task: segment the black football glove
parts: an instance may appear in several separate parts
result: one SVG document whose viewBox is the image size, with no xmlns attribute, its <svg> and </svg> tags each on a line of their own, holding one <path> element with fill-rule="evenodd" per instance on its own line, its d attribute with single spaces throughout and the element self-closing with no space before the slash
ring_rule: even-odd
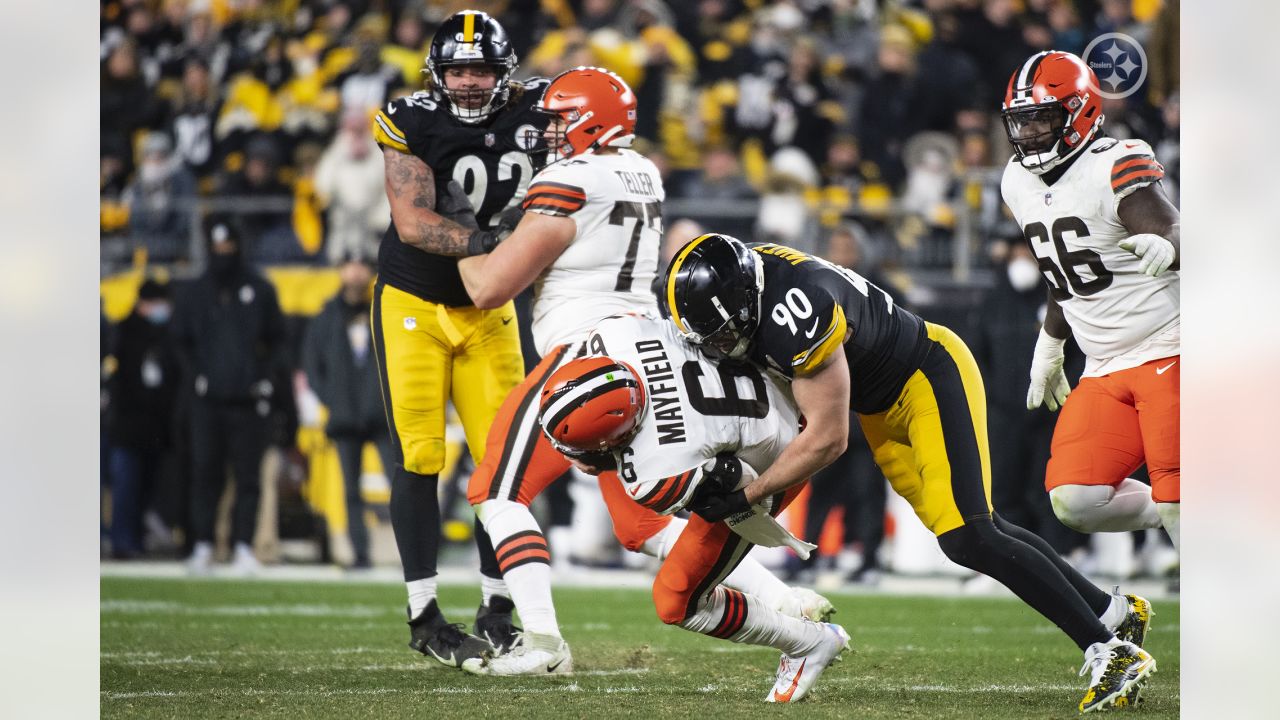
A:
<svg viewBox="0 0 1280 720">
<path fill-rule="evenodd" d="M 735 489 L 742 479 L 742 469 L 740 461 L 733 454 L 723 453 L 716 457 L 715 465 L 710 470 L 702 469 L 703 477 L 698 489 L 685 507 L 710 523 L 719 522 L 738 514 L 751 511 L 751 507 L 747 500 L 744 490 Z"/>
<path fill-rule="evenodd" d="M 478 230 L 479 226 L 470 200 L 460 184 L 455 180 L 450 180 L 447 186 L 447 192 L 442 196 L 438 197 L 435 212 L 439 215 L 456 223 L 467 229 Z"/>
</svg>

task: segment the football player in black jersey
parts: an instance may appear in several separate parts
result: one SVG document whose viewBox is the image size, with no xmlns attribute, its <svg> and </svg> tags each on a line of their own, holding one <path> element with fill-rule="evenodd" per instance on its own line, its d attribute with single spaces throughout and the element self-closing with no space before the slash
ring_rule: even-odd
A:
<svg viewBox="0 0 1280 720">
<path fill-rule="evenodd" d="M 846 448 L 850 408 L 856 412 L 877 463 L 896 492 L 906 499 L 952 561 L 998 580 L 1061 629 L 1090 657 L 1091 649 L 1111 655 L 1106 674 L 1095 679 L 1086 696 L 1091 708 L 1133 702 L 1155 661 L 1140 648 L 1147 626 L 1146 605 L 1131 610 L 1129 597 L 1102 591 L 1074 570 L 1041 538 L 998 517 L 990 503 L 990 471 L 984 389 L 977 365 L 965 344 L 948 328 L 925 321 L 893 304 L 890 295 L 850 270 L 784 246 L 766 244 L 750 247 L 727 235 L 705 234 L 684 245 L 668 267 L 661 299 L 678 330 L 710 357 L 751 362 L 791 381 L 795 400 L 807 424 L 767 471 L 742 488 L 708 482 L 688 506 L 708 521 L 717 522 L 798 484 L 837 458 Z"/>
<path fill-rule="evenodd" d="M 436 484 L 445 459 L 446 406 L 452 399 L 477 465 L 483 460 L 486 434 L 507 393 L 523 379 L 523 363 L 513 303 L 485 311 L 473 306 L 456 269 L 458 258 L 488 252 L 519 221 L 520 203 L 537 162 L 532 143 L 548 120 L 533 109 L 547 81 L 512 82 L 518 59 L 501 24 L 483 12 L 462 11 L 446 19 L 434 36 L 426 63 L 427 90 L 393 100 L 375 115 L 371 130 L 385 157 L 385 182 L 392 218 L 379 250 L 378 275 L 371 311 L 376 357 L 397 463 L 391 474 L 391 519 L 408 586 L 411 647 L 452 667 L 487 651 L 508 649 L 516 637 L 510 614 L 513 608 L 488 537 L 477 522 L 476 535 L 481 557 L 483 600 L 476 619 L 475 638 L 446 621 L 436 604 L 436 566 L 441 526 Z M 451 199 L 446 189 L 451 179 L 463 186 L 481 229 L 467 229 L 443 216 Z"/>
</svg>

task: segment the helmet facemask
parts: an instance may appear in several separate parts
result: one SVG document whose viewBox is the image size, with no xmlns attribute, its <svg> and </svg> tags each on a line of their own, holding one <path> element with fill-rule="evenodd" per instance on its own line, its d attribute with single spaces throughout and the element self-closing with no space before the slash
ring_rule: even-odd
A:
<svg viewBox="0 0 1280 720">
<path fill-rule="evenodd" d="M 486 120 L 505 105 L 510 95 L 510 78 L 516 66 L 514 55 L 506 62 L 500 63 L 478 62 L 460 59 L 446 63 L 438 63 L 431 59 L 427 60 L 427 70 L 435 87 L 444 97 L 448 104 L 450 113 L 459 120 L 468 124 L 480 123 Z M 449 88 L 444 80 L 447 69 L 467 66 L 481 66 L 493 69 L 497 80 L 491 89 L 476 88 Z"/>
</svg>

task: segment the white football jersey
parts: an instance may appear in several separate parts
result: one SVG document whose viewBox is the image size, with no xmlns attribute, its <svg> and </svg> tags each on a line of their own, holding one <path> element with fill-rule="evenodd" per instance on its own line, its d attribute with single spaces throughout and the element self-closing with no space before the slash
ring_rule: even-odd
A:
<svg viewBox="0 0 1280 720">
<path fill-rule="evenodd" d="M 630 497 L 659 513 L 669 514 L 685 506 L 701 478 L 698 467 L 721 452 L 731 452 L 757 470 L 764 471 L 799 433 L 799 416 L 789 384 L 748 364 L 715 364 L 678 336 L 673 324 L 651 315 L 626 315 L 606 319 L 588 336 L 587 352 L 605 355 L 628 364 L 643 378 L 648 406 L 639 431 L 628 447 L 618 452 L 618 473 Z"/>
<path fill-rule="evenodd" d="M 1076 340 L 1087 357 L 1084 376 L 1100 376 L 1180 353 L 1180 273 L 1171 269 L 1155 279 L 1139 272 L 1140 259 L 1117 245 L 1131 234 L 1121 223 L 1117 210 L 1120 201 L 1137 189 L 1159 181 L 1164 172 L 1146 141 L 1102 138 L 1088 147 L 1052 186 L 1011 159 L 1000 183 L 1002 194 L 1038 260 Z"/>
<path fill-rule="evenodd" d="M 532 309 L 532 329 L 538 353 L 544 354 L 557 345 L 579 339 L 603 318 L 623 312 L 657 310 L 650 286 L 657 272 L 662 233 L 661 205 L 665 194 L 657 168 L 641 155 L 625 149 L 615 154 L 590 154 L 553 163 L 533 177 L 523 204 L 526 211 L 570 217 L 577 223 L 574 240 L 534 283 L 535 297 Z"/>
</svg>

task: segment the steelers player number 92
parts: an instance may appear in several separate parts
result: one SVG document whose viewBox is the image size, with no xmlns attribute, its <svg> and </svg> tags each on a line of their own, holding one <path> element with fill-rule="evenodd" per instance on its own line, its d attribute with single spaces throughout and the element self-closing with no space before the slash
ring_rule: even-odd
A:
<svg viewBox="0 0 1280 720">
<path fill-rule="evenodd" d="M 526 154 L 516 151 L 508 151 L 499 158 L 496 170 L 496 182 L 510 181 L 515 178 L 519 186 L 504 208 L 492 214 L 489 221 L 491 226 L 497 223 L 502 210 L 518 205 L 523 197 L 533 173 L 532 163 Z M 462 157 L 454 164 L 453 177 L 466 193 L 472 207 L 478 212 L 485 200 L 489 184 L 489 175 L 483 161 L 477 155 L 467 155 Z"/>
<path fill-rule="evenodd" d="M 1110 286 L 1114 279 L 1113 273 L 1104 266 L 1101 256 L 1095 250 L 1085 249 L 1068 251 L 1064 237 L 1065 233 L 1073 233 L 1076 238 L 1089 237 L 1088 227 L 1080 218 L 1073 216 L 1057 218 L 1049 229 L 1041 222 L 1031 223 L 1024 228 L 1024 234 L 1036 258 L 1040 269 L 1050 283 L 1050 292 L 1053 298 L 1060 302 L 1075 296 L 1084 297 L 1092 295 Z M 1085 266 L 1094 277 L 1090 281 L 1083 278 L 1076 270 Z"/>
</svg>

